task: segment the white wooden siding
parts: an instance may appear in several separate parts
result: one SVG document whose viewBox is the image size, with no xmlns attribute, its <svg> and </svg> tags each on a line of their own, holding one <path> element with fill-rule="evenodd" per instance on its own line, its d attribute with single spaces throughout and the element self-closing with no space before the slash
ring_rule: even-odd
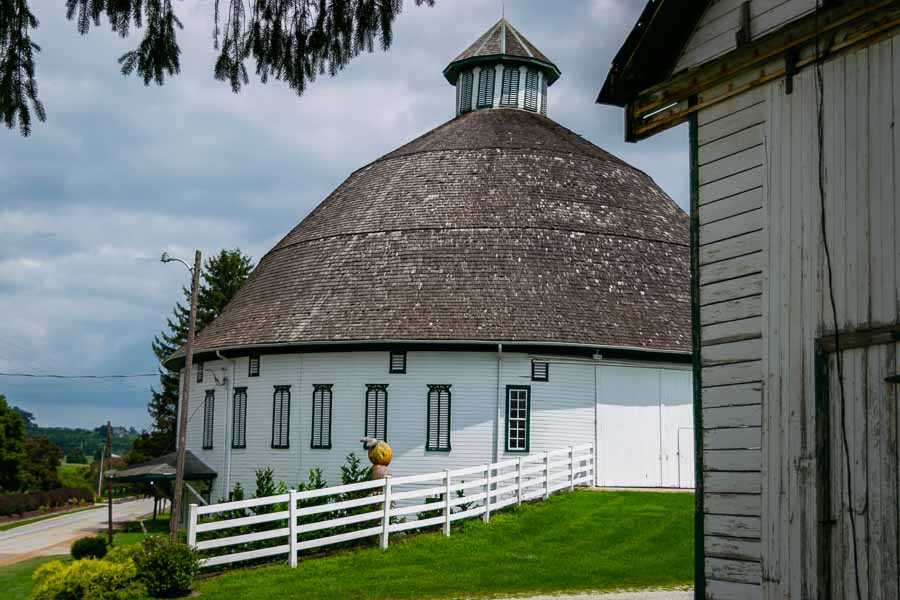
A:
<svg viewBox="0 0 900 600">
<path fill-rule="evenodd" d="M 761 589 L 762 393 L 762 299 L 764 270 L 764 201 L 766 156 L 765 133 L 767 109 L 766 91 L 757 89 L 698 112 L 697 148 L 699 189 L 700 325 L 702 384 L 700 401 L 703 415 L 704 511 L 705 534 L 703 542 L 708 598 L 759 598 Z M 711 4 L 710 9 L 722 10 L 724 2 Z"/>
<path fill-rule="evenodd" d="M 713 0 L 705 11 L 682 52 L 676 64 L 675 73 L 703 64 L 723 55 L 736 48 L 736 34 L 740 26 L 741 6 L 744 0 Z M 750 0 L 750 29 L 751 39 L 757 39 L 788 23 L 812 12 L 815 8 L 816 0 Z"/>
<path fill-rule="evenodd" d="M 767 198 L 768 218 L 767 342 L 764 346 L 767 383 L 765 462 L 769 470 L 764 490 L 763 516 L 766 592 L 773 596 L 809 597 L 816 595 L 818 551 L 816 507 L 817 489 L 814 337 L 833 331 L 821 239 L 815 70 L 808 69 L 795 78 L 793 94 L 786 96 L 783 81 L 770 88 L 768 130 L 771 152 Z M 900 214 L 896 176 L 900 153 L 894 127 L 900 102 L 900 36 L 843 54 L 824 65 L 824 147 L 826 210 L 839 327 L 844 330 L 895 324 L 900 320 Z M 844 352 L 848 442 L 854 480 L 849 496 L 857 514 L 862 596 L 873 598 L 897 598 L 898 590 L 897 402 L 895 389 L 882 382 L 885 376 L 897 370 L 895 343 Z M 832 598 L 856 598 L 841 427 L 840 399 L 835 379 L 830 386 L 832 511 L 839 525 L 832 530 Z"/>
<path fill-rule="evenodd" d="M 255 472 L 261 467 L 272 466 L 276 478 L 291 487 L 306 479 L 310 469 L 321 468 L 328 484 L 339 484 L 340 468 L 351 451 L 368 463 L 361 445 L 365 407 L 365 383 L 388 383 L 388 439 L 394 451 L 391 473 L 398 476 L 450 468 L 459 468 L 494 462 L 494 433 L 497 411 L 497 352 L 409 351 L 406 374 L 389 374 L 387 350 L 381 351 L 261 355 L 260 377 L 247 377 L 248 358 L 207 362 L 205 383 L 192 386 L 187 446 L 218 472 L 211 499 L 227 498 L 229 489 L 239 482 L 249 497 L 255 490 Z M 566 358 L 540 357 L 550 362 L 548 382 L 531 381 L 531 355 L 504 351 L 501 385 L 501 419 L 505 420 L 507 384 L 531 386 L 530 455 L 568 445 L 594 444 L 597 393 L 596 374 L 621 368 L 625 387 L 612 385 L 602 391 L 601 407 L 628 402 L 631 389 L 644 383 L 651 388 L 655 409 L 646 422 L 632 419 L 607 430 L 611 433 L 627 428 L 625 436 L 631 442 L 636 431 L 651 434 L 654 478 L 644 483 L 616 478 L 612 473 L 629 474 L 635 463 L 631 456 L 623 456 L 606 476 L 610 485 L 693 486 L 691 387 L 691 373 L 686 368 L 614 367 Z M 425 451 L 427 384 L 451 384 L 451 452 Z M 310 449 L 312 392 L 314 384 L 332 384 L 332 449 Z M 290 448 L 271 449 L 273 386 L 291 385 Z M 247 387 L 246 448 L 231 449 L 231 404 L 234 387 Z M 206 389 L 216 388 L 214 448 L 202 450 L 202 405 Z M 523 455 L 504 452 L 505 421 L 500 421 L 499 459 Z"/>
</svg>

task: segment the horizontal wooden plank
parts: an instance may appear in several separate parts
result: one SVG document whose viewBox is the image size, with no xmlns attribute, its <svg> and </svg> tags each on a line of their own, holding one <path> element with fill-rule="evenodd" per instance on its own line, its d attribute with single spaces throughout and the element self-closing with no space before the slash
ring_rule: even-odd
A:
<svg viewBox="0 0 900 600">
<path fill-rule="evenodd" d="M 754 450 L 712 450 L 704 451 L 703 458 L 703 465 L 705 470 L 714 471 L 759 471 L 761 468 L 761 452 L 758 448 Z"/>
<path fill-rule="evenodd" d="M 716 201 L 763 186 L 763 179 L 764 173 L 762 167 L 754 167 L 725 178 L 703 185 L 699 187 L 699 203 L 701 206 L 707 203 Z"/>
<path fill-rule="evenodd" d="M 760 517 L 761 513 L 761 496 L 757 494 L 719 493 L 708 493 L 704 495 L 704 514 L 714 514 L 738 516 L 747 516 Z"/>
<path fill-rule="evenodd" d="M 762 400 L 762 386 L 761 382 L 755 382 L 742 384 L 703 389 L 701 395 L 702 408 L 709 408 L 742 405 L 760 404 Z"/>
<path fill-rule="evenodd" d="M 748 449 L 761 447 L 761 427 L 743 427 L 739 428 L 731 428 L 705 429 L 703 434 L 704 448 L 709 450 L 734 449 Z M 758 490 L 738 490 L 741 491 L 760 491 Z"/>
<path fill-rule="evenodd" d="M 723 323 L 720 323 L 701 327 L 701 343 L 704 347 L 710 345 L 738 341 L 762 336 L 762 324 L 761 317 L 751 317 Z"/>
<path fill-rule="evenodd" d="M 261 498 L 257 498 L 213 504 L 202 506 L 198 506 L 197 511 L 198 516 L 214 513 L 235 510 L 253 508 L 261 506 L 268 506 L 273 504 L 289 502 L 289 494 L 280 494 Z"/>
<path fill-rule="evenodd" d="M 702 412 L 703 425 L 704 429 L 731 427 L 748 427 L 752 426 L 757 427 L 761 426 L 762 418 L 762 408 L 760 404 L 754 405 L 730 406 L 711 408 L 704 408 Z"/>
<path fill-rule="evenodd" d="M 730 385 L 757 381 L 762 378 L 762 364 L 761 360 L 704 367 L 702 368 L 702 385 L 705 387 L 710 387 L 722 385 Z"/>
<path fill-rule="evenodd" d="M 762 208 L 763 188 L 756 188 L 698 207 L 698 213 L 701 226 L 707 224 L 754 210 L 759 210 Z"/>
<path fill-rule="evenodd" d="M 736 174 L 764 164 L 764 150 L 761 144 L 742 150 L 735 149 L 734 153 L 699 167 L 698 172 L 699 182 L 701 186 Z M 736 136 L 730 136 L 724 140 L 729 140 Z"/>
<path fill-rule="evenodd" d="M 214 566 L 258 558 L 283 554 L 289 554 L 290 550 L 290 546 L 286 544 L 277 546 L 224 555 L 200 560 L 201 567 Z"/>
<path fill-rule="evenodd" d="M 446 490 L 445 485 L 441 485 L 439 486 L 435 486 L 399 492 L 394 492 L 392 488 L 391 500 L 397 501 L 441 494 Z"/>
<path fill-rule="evenodd" d="M 741 362 L 755 360 L 761 360 L 762 356 L 762 342 L 761 338 L 757 338 L 706 346 L 701 349 L 702 365 L 709 366 L 723 364 L 734 362 Z"/>
<path fill-rule="evenodd" d="M 742 583 L 727 581 L 720 581 L 708 578 L 705 585 L 706 591 L 706 600 L 762 600 L 762 589 L 761 584 L 753 583 Z"/>
<path fill-rule="evenodd" d="M 197 528 L 198 533 L 234 528 L 281 520 L 289 518 L 289 511 L 280 511 L 277 512 L 230 519 L 226 519 L 215 521 L 198 523 Z"/>
<path fill-rule="evenodd" d="M 763 230 L 763 218 L 762 209 L 757 209 L 700 226 L 700 242 L 701 248 L 713 243 L 753 232 L 757 232 Z M 762 249 L 762 244 L 756 249 Z"/>
<path fill-rule="evenodd" d="M 700 315 L 701 325 L 708 325 L 744 319 L 761 315 L 762 306 L 761 295 L 757 295 L 735 300 L 700 307 Z"/>
<path fill-rule="evenodd" d="M 704 306 L 750 296 L 754 295 L 758 295 L 762 293 L 762 277 L 761 272 L 752 274 L 737 279 L 709 284 L 700 287 L 700 295 L 701 305 Z"/>
<path fill-rule="evenodd" d="M 324 529 L 335 528 L 357 523 L 381 519 L 383 518 L 384 511 L 379 508 L 377 510 L 371 511 L 366 513 L 322 521 L 300 525 L 296 528 L 298 533 L 307 533 Z"/>
<path fill-rule="evenodd" d="M 722 472 L 717 471 L 704 473 L 704 493 L 736 493 L 757 494 L 761 493 L 762 476 L 760 472 Z"/>
<path fill-rule="evenodd" d="M 698 126 L 698 143 L 700 147 L 715 141 L 732 135 L 741 130 L 766 122 L 767 114 L 767 103 L 761 101 L 727 114 L 715 120 Z M 721 107 L 726 110 L 730 107 Z M 736 105 L 732 104 L 731 109 Z"/>
<path fill-rule="evenodd" d="M 443 516 L 439 516 L 426 519 L 419 519 L 390 525 L 390 532 L 398 532 L 413 529 L 439 525 L 443 524 L 444 520 Z"/>
<path fill-rule="evenodd" d="M 298 500 L 306 500 L 314 498 L 361 491 L 383 487 L 384 485 L 384 479 L 375 480 L 362 482 L 304 491 L 295 493 Z"/>
<path fill-rule="evenodd" d="M 767 97 L 767 90 L 763 87 L 758 87 L 750 89 L 746 92 L 702 109 L 698 113 L 698 125 L 705 126 L 710 124 L 714 121 L 725 118 L 749 107 L 764 102 Z"/>
<path fill-rule="evenodd" d="M 316 514 L 326 513 L 340 510 L 379 503 L 384 501 L 384 494 L 377 494 L 379 495 L 370 496 L 346 501 L 336 502 L 301 508 L 296 511 L 297 516 L 306 516 Z"/>
<path fill-rule="evenodd" d="M 196 544 L 197 550 L 204 550 L 229 546 L 245 543 L 253 542 L 276 538 L 289 536 L 290 531 L 288 527 L 278 529 L 258 531 L 251 533 L 227 537 L 201 541 Z"/>
<path fill-rule="evenodd" d="M 700 259 L 701 265 L 707 265 L 715 262 L 732 259 L 741 256 L 762 250 L 764 241 L 763 235 L 763 231 L 755 231 L 713 243 L 705 245 L 700 248 Z"/>
<path fill-rule="evenodd" d="M 367 537 L 378 535 L 382 532 L 382 525 L 360 530 L 321 538 L 299 542 L 297 546 L 299 550 L 303 550 L 330 545 Z"/>
<path fill-rule="evenodd" d="M 761 542 L 758 540 L 713 536 L 707 535 L 704 540 L 704 552 L 707 557 L 723 558 L 745 560 L 757 561 L 761 560 Z"/>
<path fill-rule="evenodd" d="M 763 144 L 764 139 L 765 125 L 761 124 L 740 131 L 700 147 L 698 153 L 698 163 L 702 169 L 706 165 Z M 763 164 L 762 160 L 757 164 Z"/>
<path fill-rule="evenodd" d="M 707 558 L 705 561 L 705 570 L 707 577 L 727 581 L 732 581 L 757 584 L 761 583 L 761 565 L 759 562 L 716 558 Z"/>
<path fill-rule="evenodd" d="M 704 515 L 704 532 L 708 535 L 716 535 L 754 539 L 760 539 L 761 535 L 761 517 L 756 517 L 721 515 Z M 761 479 L 761 475 L 757 474 L 757 477 Z M 704 485 L 706 480 L 707 476 L 704 479 Z"/>
<path fill-rule="evenodd" d="M 760 272 L 762 271 L 762 252 L 747 255 L 707 265 L 701 266 L 700 271 L 700 281 L 701 285 L 705 285 L 719 281 L 728 280 Z"/>
</svg>

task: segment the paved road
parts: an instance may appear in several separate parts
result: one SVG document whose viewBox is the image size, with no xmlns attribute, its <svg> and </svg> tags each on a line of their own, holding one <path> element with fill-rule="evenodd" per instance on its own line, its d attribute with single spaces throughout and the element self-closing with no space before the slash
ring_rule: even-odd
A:
<svg viewBox="0 0 900 600">
<path fill-rule="evenodd" d="M 68 554 L 71 542 L 75 539 L 104 530 L 107 526 L 107 506 L 65 515 L 22 526 L 0 533 L 0 566 L 7 565 L 37 556 Z M 114 524 L 152 513 L 153 503 L 152 499 L 143 499 L 113 505 L 113 516 Z"/>
</svg>

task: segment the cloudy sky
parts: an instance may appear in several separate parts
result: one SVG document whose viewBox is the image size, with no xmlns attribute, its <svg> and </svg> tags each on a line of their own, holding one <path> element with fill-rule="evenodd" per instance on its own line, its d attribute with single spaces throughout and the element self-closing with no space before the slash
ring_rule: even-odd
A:
<svg viewBox="0 0 900 600">
<path fill-rule="evenodd" d="M 0 315 L 0 372 L 91 374 L 154 372 L 157 366 L 149 345 L 189 278 L 186 269 L 158 262 L 163 250 L 188 258 L 195 247 L 207 254 L 236 245 L 257 259 L 355 169 L 453 117 L 454 92 L 440 74 L 445 64 L 500 18 L 501 0 L 438 0 L 435 8 L 418 7 L 410 0 L 395 24 L 395 43 L 390 51 L 361 56 L 335 78 L 322 77 L 300 98 L 279 82 L 253 83 L 238 95 L 212 77 L 212 0 L 179 1 L 176 8 L 186 28 L 181 33 L 182 73 L 161 87 L 145 87 L 139 79 L 120 76 L 116 58 L 139 42 L 137 37 L 121 40 L 104 25 L 86 37 L 79 36 L 58 0 L 31 0 L 41 24 L 33 38 L 41 45 L 36 74 L 49 119 L 27 139 L 0 128 Z M 688 204 L 687 132 L 683 126 L 637 145 L 623 143 L 622 110 L 593 103 L 614 55 L 636 19 L 644 0 L 566 0 L 564 4 L 542 0 L 505 0 L 506 17 L 559 66 L 564 75 L 550 90 L 549 116 L 649 173 L 685 210 Z M 152 378 L 96 382 L 0 377 L 0 390 L 11 402 L 35 413 L 40 424 L 92 427 L 106 421 L 143 428 L 150 424 L 146 409 Z"/>
</svg>

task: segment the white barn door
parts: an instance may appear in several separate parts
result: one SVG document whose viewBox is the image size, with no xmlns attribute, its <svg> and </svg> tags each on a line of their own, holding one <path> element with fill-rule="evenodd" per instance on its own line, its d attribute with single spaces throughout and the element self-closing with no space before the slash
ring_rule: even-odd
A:
<svg viewBox="0 0 900 600">
<path fill-rule="evenodd" d="M 614 487 L 694 487 L 693 461 L 693 434 L 691 374 L 688 370 L 598 365 L 598 485 Z"/>
</svg>

